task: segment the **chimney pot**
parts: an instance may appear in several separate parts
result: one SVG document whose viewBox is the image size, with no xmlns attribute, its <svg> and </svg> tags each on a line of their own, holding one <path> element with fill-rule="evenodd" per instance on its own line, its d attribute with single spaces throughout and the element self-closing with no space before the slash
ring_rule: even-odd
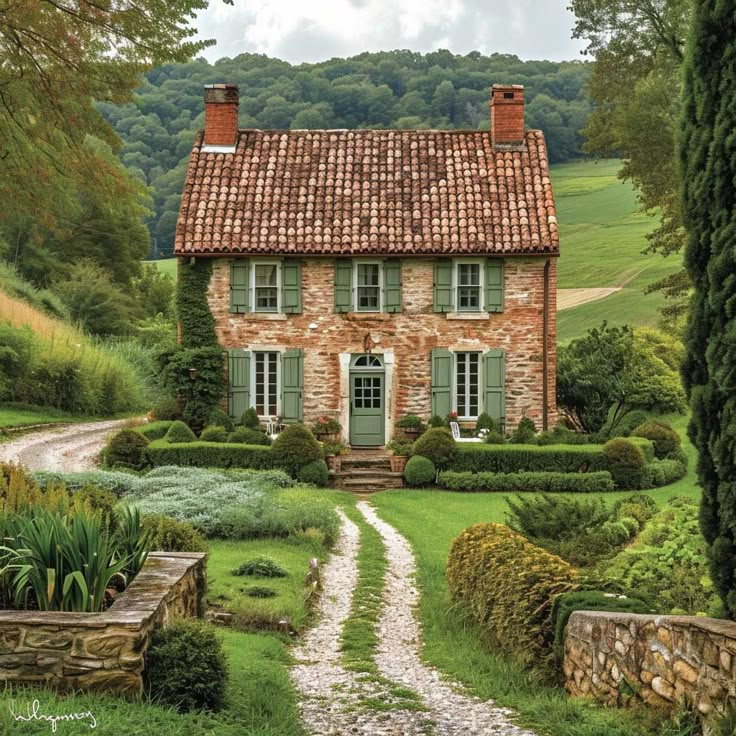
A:
<svg viewBox="0 0 736 736">
<path fill-rule="evenodd" d="M 525 135 L 524 110 L 524 85 L 508 85 L 494 84 L 491 91 L 491 131 L 492 145 L 517 145 L 523 143 Z"/>
<path fill-rule="evenodd" d="M 233 146 L 237 143 L 238 125 L 239 92 L 237 85 L 231 84 L 209 84 L 204 86 L 205 122 L 204 145 L 221 146 Z"/>
</svg>

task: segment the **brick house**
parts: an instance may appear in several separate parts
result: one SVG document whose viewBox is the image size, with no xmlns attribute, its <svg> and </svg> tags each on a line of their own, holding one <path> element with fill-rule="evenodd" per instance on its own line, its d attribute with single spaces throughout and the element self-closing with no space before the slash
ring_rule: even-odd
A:
<svg viewBox="0 0 736 736">
<path fill-rule="evenodd" d="M 511 427 L 526 413 L 541 429 L 556 422 L 555 387 L 556 258 L 559 253 L 558 231 L 543 133 L 524 129 L 524 87 L 493 85 L 490 131 L 388 130 L 238 130 L 238 87 L 219 84 L 205 87 L 205 130 L 197 134 L 188 169 L 176 233 L 175 256 L 214 259 L 208 298 L 221 345 L 229 354 L 229 412 L 235 417 L 252 405 L 260 416 L 312 422 L 325 415 L 340 419 L 346 440 L 357 446 L 380 446 L 391 438 L 395 421 L 410 412 L 425 418 L 457 411 L 460 421 L 472 422 L 484 410 Z"/>
</svg>

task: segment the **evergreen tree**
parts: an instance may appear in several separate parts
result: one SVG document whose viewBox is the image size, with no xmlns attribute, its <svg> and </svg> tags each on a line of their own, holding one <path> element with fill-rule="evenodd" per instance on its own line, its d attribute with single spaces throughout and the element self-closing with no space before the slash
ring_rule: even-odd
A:
<svg viewBox="0 0 736 736">
<path fill-rule="evenodd" d="M 736 9 L 736 0 L 698 0 L 686 54 L 680 146 L 683 212 L 689 237 L 684 260 L 695 289 L 687 333 L 687 355 L 682 371 L 693 409 L 689 433 L 699 452 L 698 473 L 703 489 L 700 518 L 702 532 L 709 546 L 712 579 L 731 616 L 736 616 L 736 203 Z"/>
</svg>

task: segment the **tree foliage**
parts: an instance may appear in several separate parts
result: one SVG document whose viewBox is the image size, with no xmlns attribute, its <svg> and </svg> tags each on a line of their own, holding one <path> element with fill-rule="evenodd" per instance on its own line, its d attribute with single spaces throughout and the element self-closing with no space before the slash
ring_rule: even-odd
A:
<svg viewBox="0 0 736 736">
<path fill-rule="evenodd" d="M 678 371 L 678 356 L 682 356 L 682 347 L 675 339 L 652 330 L 632 330 L 629 326 L 611 327 L 604 322 L 600 328 L 591 329 L 588 334 L 559 349 L 557 367 L 557 398 L 560 409 L 577 428 L 589 433 L 614 430 L 626 413 L 634 409 L 669 411 L 683 411 L 686 403 Z"/>
<path fill-rule="evenodd" d="M 701 528 L 707 542 L 714 585 L 732 616 L 736 615 L 736 470 L 734 455 L 736 444 L 736 320 L 734 315 L 736 256 L 733 245 L 736 240 L 736 140 L 733 132 L 736 127 L 736 2 L 732 0 L 700 0 L 697 4 L 686 56 L 680 150 L 683 186 L 683 210 L 689 237 L 684 259 L 695 290 L 687 331 L 687 357 L 682 371 L 693 410 L 689 433 L 699 452 L 698 474 L 703 490 L 700 513 Z"/>
<path fill-rule="evenodd" d="M 165 64 L 150 71 L 134 102 L 120 106 L 104 103 L 99 108 L 124 142 L 121 155 L 126 168 L 154 189 L 154 214 L 149 223 L 155 256 L 171 253 L 181 191 L 195 130 L 203 127 L 202 85 L 215 81 L 233 82 L 240 86 L 240 127 L 271 128 L 442 128 L 489 129 L 490 86 L 496 81 L 526 85 L 527 126 L 544 129 L 553 162 L 578 157 L 582 143 L 581 132 L 591 106 L 584 87 L 589 73 L 585 62 L 522 61 L 511 55 L 484 56 L 476 52 L 462 56 L 443 51 L 423 54 L 407 51 L 373 53 L 296 66 L 261 55 L 243 54 L 211 64 L 201 58 L 185 64 Z"/>
<path fill-rule="evenodd" d="M 588 89 L 595 105 L 585 128 L 585 150 L 596 155 L 624 157 L 619 177 L 632 182 L 638 191 L 640 204 L 643 210 L 660 218 L 659 226 L 649 236 L 649 249 L 665 256 L 681 252 L 685 239 L 680 203 L 677 166 L 676 143 L 680 106 L 681 69 L 685 39 L 692 13 L 693 0 L 571 0 L 571 7 L 577 18 L 573 36 L 588 40 L 587 53 L 595 58 Z M 670 300 L 664 311 L 672 317 L 682 312 L 685 305 L 683 297 L 690 285 L 685 272 L 678 272 L 655 284 L 650 288 L 661 289 Z"/>
</svg>

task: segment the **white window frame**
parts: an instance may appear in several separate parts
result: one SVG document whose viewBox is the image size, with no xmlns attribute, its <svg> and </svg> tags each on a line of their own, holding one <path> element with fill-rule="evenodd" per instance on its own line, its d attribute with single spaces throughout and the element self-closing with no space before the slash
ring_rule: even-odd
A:
<svg viewBox="0 0 736 736">
<path fill-rule="evenodd" d="M 276 364 L 276 415 L 266 414 L 257 416 L 262 420 L 267 420 L 276 416 L 281 416 L 282 408 L 282 369 L 283 351 L 280 349 L 264 347 L 257 348 L 249 348 L 252 357 L 251 362 L 251 369 L 250 384 L 252 388 L 251 395 L 251 407 L 255 409 L 257 405 L 256 391 L 257 391 L 256 377 L 257 373 L 257 354 L 262 353 L 274 353 L 277 355 Z M 267 390 L 268 383 L 264 380 L 264 391 Z"/>
<path fill-rule="evenodd" d="M 282 312 L 282 261 L 275 259 L 255 259 L 251 262 L 250 277 L 250 289 L 252 296 L 252 312 L 260 314 L 277 314 Z M 276 294 L 277 306 L 275 310 L 258 309 L 257 305 L 256 276 L 257 267 L 263 265 L 275 265 L 277 278 L 276 289 Z M 274 288 L 272 287 L 257 287 L 260 288 Z"/>
<path fill-rule="evenodd" d="M 354 312 L 367 313 L 379 313 L 383 311 L 384 303 L 384 284 L 383 261 L 373 259 L 371 260 L 355 260 L 353 264 L 353 308 Z M 378 309 L 360 309 L 358 295 L 358 275 L 359 267 L 365 265 L 376 265 L 378 268 Z"/>
<path fill-rule="evenodd" d="M 458 415 L 458 420 L 465 421 L 469 421 L 476 420 L 481 413 L 483 401 L 482 397 L 483 375 L 483 352 L 476 350 L 458 350 L 453 352 L 452 394 L 452 403 L 453 409 Z M 458 388 L 457 384 L 458 366 L 458 354 L 472 354 L 478 356 L 478 365 L 477 400 L 478 412 L 475 416 L 460 414 L 458 403 Z M 469 373 L 466 366 L 466 382 L 469 378 Z"/>
<path fill-rule="evenodd" d="M 475 314 L 485 312 L 485 262 L 483 259 L 459 258 L 453 260 L 453 276 L 452 280 L 453 296 L 454 312 Z M 458 291 L 460 287 L 459 280 L 459 265 L 479 265 L 479 305 L 477 309 L 461 309 Z"/>
</svg>

